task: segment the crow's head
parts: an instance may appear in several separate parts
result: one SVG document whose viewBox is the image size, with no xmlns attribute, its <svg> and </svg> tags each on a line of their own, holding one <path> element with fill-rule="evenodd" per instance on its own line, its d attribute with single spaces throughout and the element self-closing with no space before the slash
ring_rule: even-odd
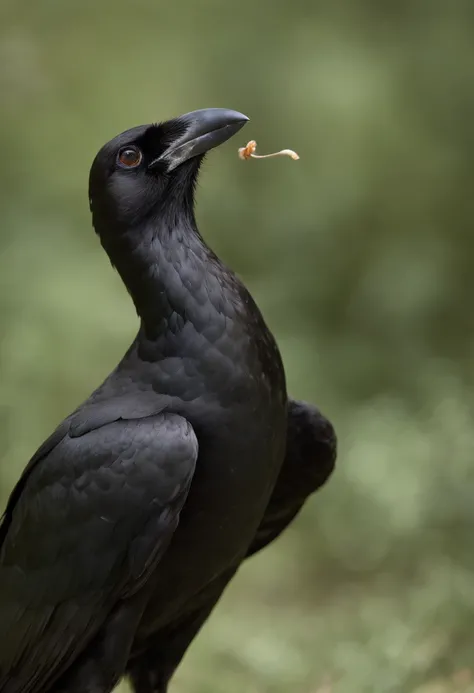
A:
<svg viewBox="0 0 474 693">
<path fill-rule="evenodd" d="M 126 131 L 114 138 L 101 148 L 92 165 L 89 186 L 89 197 L 96 230 L 106 224 L 128 227 L 141 223 L 152 215 L 171 216 L 177 209 L 181 211 L 192 208 L 194 187 L 200 164 L 206 152 L 224 142 L 237 133 L 249 119 L 239 112 L 225 109 L 211 108 L 194 111 L 164 123 L 139 126 Z"/>
</svg>

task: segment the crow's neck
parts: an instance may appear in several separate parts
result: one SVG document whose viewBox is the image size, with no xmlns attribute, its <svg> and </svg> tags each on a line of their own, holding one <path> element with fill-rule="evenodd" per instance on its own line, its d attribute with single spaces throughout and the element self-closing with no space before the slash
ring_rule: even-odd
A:
<svg viewBox="0 0 474 693">
<path fill-rule="evenodd" d="M 129 291 L 142 322 L 142 331 L 148 340 L 159 340 L 166 332 L 178 330 L 185 322 L 201 323 L 204 313 L 210 320 L 214 314 L 223 313 L 232 316 L 235 304 L 232 295 L 238 294 L 238 284 L 234 277 L 207 246 L 198 231 L 194 218 L 190 216 L 185 216 L 173 222 L 151 222 L 146 226 L 125 231 L 112 238 L 102 236 L 102 244 Z"/>
</svg>

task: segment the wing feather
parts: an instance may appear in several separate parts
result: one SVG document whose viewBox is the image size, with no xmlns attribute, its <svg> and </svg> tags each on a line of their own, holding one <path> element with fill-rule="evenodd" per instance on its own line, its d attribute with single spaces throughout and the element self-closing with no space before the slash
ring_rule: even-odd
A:
<svg viewBox="0 0 474 693">
<path fill-rule="evenodd" d="M 64 672 L 102 625 L 118 601 L 140 589 L 146 582 L 166 549 L 175 529 L 191 483 L 198 452 L 197 440 L 191 425 L 180 416 L 165 413 L 140 419 L 113 421 L 74 437 L 63 431 L 45 446 L 18 490 L 14 490 L 4 522 L 0 558 L 0 692 L 5 693 L 35 693 Z"/>
</svg>

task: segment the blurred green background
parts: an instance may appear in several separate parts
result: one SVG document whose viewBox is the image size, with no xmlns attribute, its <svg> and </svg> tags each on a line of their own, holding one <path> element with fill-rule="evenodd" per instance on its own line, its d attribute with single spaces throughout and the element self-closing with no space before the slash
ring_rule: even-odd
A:
<svg viewBox="0 0 474 693">
<path fill-rule="evenodd" d="M 474 293 L 474 3 L 470 0 L 297 0 L 161 2 L 157 0 L 0 0 L 1 167 L 0 192 L 0 495 L 3 503 L 26 461 L 55 425 L 86 396 L 114 366 L 135 334 L 137 323 L 132 304 L 92 232 L 87 197 L 88 169 L 96 152 L 104 142 L 125 128 L 208 106 L 236 108 L 252 118 L 242 135 L 211 154 L 204 166 L 198 197 L 198 222 L 208 242 L 246 281 L 275 333 L 283 352 L 291 393 L 319 404 L 335 423 L 341 441 L 337 473 L 280 541 L 244 566 L 182 665 L 172 687 L 178 693 L 357 693 L 474 691 L 474 415 L 473 411 Z M 261 153 L 291 146 L 302 160 L 238 161 L 236 149 L 255 137 Z"/>
</svg>

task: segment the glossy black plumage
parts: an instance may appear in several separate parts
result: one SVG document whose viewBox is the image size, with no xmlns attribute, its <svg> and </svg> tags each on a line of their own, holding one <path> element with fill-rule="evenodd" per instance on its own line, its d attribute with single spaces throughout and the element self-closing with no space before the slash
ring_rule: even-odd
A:
<svg viewBox="0 0 474 693">
<path fill-rule="evenodd" d="M 0 693 L 40 693 L 53 690 L 109 692 L 123 674 L 129 672 L 138 692 L 165 690 L 175 667 L 242 560 L 272 541 L 296 515 L 308 495 L 321 485 L 333 470 L 336 442 L 332 427 L 312 406 L 287 400 L 284 372 L 277 347 L 248 291 L 209 249 L 198 232 L 194 217 L 194 185 L 203 154 L 235 133 L 247 118 L 233 111 L 208 108 L 159 125 L 142 126 L 123 133 L 102 148 L 91 169 L 90 202 L 95 230 L 130 292 L 141 321 L 138 335 L 118 366 L 90 398 L 68 417 L 35 454 L 11 495 L 0 531 Z M 135 160 L 139 163 L 129 168 L 122 163 Z"/>
</svg>

